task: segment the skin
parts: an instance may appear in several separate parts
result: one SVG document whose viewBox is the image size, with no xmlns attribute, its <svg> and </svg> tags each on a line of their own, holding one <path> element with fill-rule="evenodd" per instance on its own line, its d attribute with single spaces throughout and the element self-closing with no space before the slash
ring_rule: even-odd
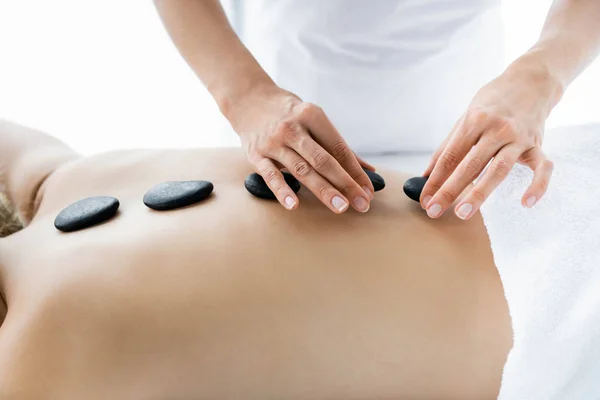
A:
<svg viewBox="0 0 600 400">
<path fill-rule="evenodd" d="M 239 149 L 124 151 L 83 158 L 39 133 L 11 124 L 0 124 L 0 154 L 12 202 L 27 215 L 25 229 L 0 240 L 0 288 L 9 310 L 0 329 L 0 398 L 101 399 L 112 398 L 169 399 L 315 399 L 432 398 L 489 399 L 497 397 L 503 365 L 513 342 L 507 306 L 480 215 L 465 223 L 450 214 L 433 225 L 416 204 L 400 194 L 405 175 L 385 171 L 388 187 L 376 195 L 369 215 L 352 212 L 341 215 L 330 214 L 310 192 L 303 188 L 298 195 L 305 206 L 290 214 L 275 203 L 254 198 L 245 191 L 242 180 L 251 171 Z M 170 212 L 157 212 L 147 209 L 140 200 L 147 189 L 159 181 L 209 178 L 215 185 L 215 193 L 201 204 Z M 111 194 L 122 201 L 117 218 L 84 231 L 64 234 L 54 229 L 52 220 L 63 207 L 85 196 Z"/>
<path fill-rule="evenodd" d="M 531 207 L 544 195 L 554 167 L 541 150 L 545 120 L 569 84 L 600 51 L 600 3 L 596 0 L 554 0 L 539 40 L 529 51 L 509 66 L 503 74 L 482 88 L 436 152 L 424 174 L 430 178 L 422 194 L 421 203 L 431 218 L 438 218 L 454 204 L 456 213 L 462 219 L 471 218 L 517 162 L 527 165 L 535 172 L 535 178 L 521 200 L 524 206 Z M 323 203 L 336 213 L 343 213 L 349 206 L 366 213 L 372 189 L 358 165 L 365 163 L 354 155 L 322 110 L 316 105 L 302 102 L 296 95 L 276 86 L 233 32 L 217 0 L 155 0 L 155 4 L 172 39 L 191 67 L 205 84 L 240 137 L 250 162 L 266 180 L 281 204 L 290 209 L 298 207 L 298 199 L 285 183 L 279 169 L 285 167 L 295 174 Z M 485 168 L 491 160 L 488 170 L 460 203 L 455 203 L 459 196 Z"/>
<path fill-rule="evenodd" d="M 182 55 L 215 99 L 221 110 L 239 136 L 249 161 L 254 168 L 265 180 L 282 205 L 291 210 L 298 206 L 300 200 L 286 183 L 279 169 L 286 168 L 334 213 L 344 213 L 350 206 L 361 212 L 367 212 L 373 195 L 373 186 L 361 167 L 373 168 L 352 151 L 320 107 L 303 101 L 296 95 L 277 86 L 262 68 L 239 39 L 231 27 L 218 0 L 155 0 L 154 2 L 168 32 Z"/>
<path fill-rule="evenodd" d="M 568 86 L 578 75 L 600 52 L 600 2 L 596 0 L 555 0 L 550 10 L 538 41 L 530 50 L 511 64 L 503 74 L 482 88 L 476 95 L 464 115 L 460 118 L 447 138 L 436 151 L 424 175 L 430 177 L 421 195 L 421 203 L 431 218 L 437 218 L 450 208 L 462 219 L 472 218 L 495 188 L 505 179 L 516 162 L 529 166 L 534 172 L 534 178 L 521 200 L 523 206 L 531 208 L 542 198 L 550 182 L 553 166 L 542 150 L 543 133 L 546 120 Z M 489 165 L 481 177 L 459 202 L 455 203 L 458 197 L 484 170 Z"/>
</svg>

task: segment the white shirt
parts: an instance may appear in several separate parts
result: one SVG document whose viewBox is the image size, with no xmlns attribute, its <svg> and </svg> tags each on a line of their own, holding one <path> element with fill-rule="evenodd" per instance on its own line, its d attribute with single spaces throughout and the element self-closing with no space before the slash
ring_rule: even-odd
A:
<svg viewBox="0 0 600 400">
<path fill-rule="evenodd" d="M 278 85 L 323 108 L 336 127 L 354 150 L 363 153 L 379 153 L 405 151 L 430 151 L 435 149 L 448 134 L 453 124 L 465 110 L 476 91 L 500 72 L 503 64 L 502 25 L 499 0 L 253 0 L 240 2 L 242 6 L 243 40 L 262 66 Z"/>
</svg>

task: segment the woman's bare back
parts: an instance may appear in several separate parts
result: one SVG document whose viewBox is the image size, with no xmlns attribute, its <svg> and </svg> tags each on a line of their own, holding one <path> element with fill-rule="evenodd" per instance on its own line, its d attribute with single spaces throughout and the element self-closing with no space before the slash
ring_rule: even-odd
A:
<svg viewBox="0 0 600 400">
<path fill-rule="evenodd" d="M 367 215 L 352 211 L 336 216 L 302 188 L 299 209 L 289 212 L 277 203 L 254 198 L 244 189 L 243 180 L 250 171 L 239 149 L 134 151 L 112 153 L 75 161 L 57 170 L 44 184 L 41 204 L 29 227 L 0 241 L 3 286 L 9 313 L 0 330 L 0 393 L 2 398 L 51 398 L 222 399 L 429 398 L 494 398 L 498 391 L 502 368 L 512 340 L 507 307 L 480 215 L 465 223 L 450 216 L 431 222 L 401 190 L 405 176 L 386 172 L 387 188 L 377 194 Z M 216 187 L 211 197 L 198 205 L 167 212 L 150 211 L 141 201 L 146 189 L 164 180 L 210 180 Z M 65 234 L 54 229 L 53 219 L 62 208 L 78 199 L 96 195 L 116 196 L 122 203 L 117 218 L 86 230 Z"/>
</svg>

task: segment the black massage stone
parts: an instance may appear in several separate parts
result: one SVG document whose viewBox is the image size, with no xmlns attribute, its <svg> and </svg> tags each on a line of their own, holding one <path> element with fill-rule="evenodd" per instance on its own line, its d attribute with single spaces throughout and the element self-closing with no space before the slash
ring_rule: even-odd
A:
<svg viewBox="0 0 600 400">
<path fill-rule="evenodd" d="M 71 204 L 60 212 L 55 219 L 54 224 L 57 229 L 64 232 L 71 232 L 84 229 L 108 220 L 115 216 L 120 204 L 116 198 L 105 196 L 97 196 L 83 199 Z"/>
<path fill-rule="evenodd" d="M 411 199 L 417 202 L 421 201 L 420 200 L 421 193 L 429 177 L 414 177 L 407 180 L 404 184 L 403 189 L 406 195 Z"/>
<path fill-rule="evenodd" d="M 188 206 L 200 202 L 209 196 L 212 192 L 214 187 L 212 183 L 207 181 L 195 180 L 197 181 L 169 181 L 158 184 L 154 186 L 146 192 L 143 198 L 144 204 L 148 207 L 155 210 L 162 211 L 171 210 Z"/>
<path fill-rule="evenodd" d="M 363 168 L 363 169 L 369 178 L 372 184 L 373 184 L 374 190 L 376 192 L 384 189 L 385 187 L 385 181 L 381 175 L 377 174 L 378 173 Z"/>
<path fill-rule="evenodd" d="M 244 183 L 247 190 L 253 195 L 260 198 L 267 199 L 276 199 L 276 197 L 267 185 L 262 176 L 256 173 L 252 173 L 246 178 Z M 301 186 L 300 182 L 291 174 L 287 172 L 283 172 L 283 174 L 285 181 L 296 194 L 300 190 Z"/>
</svg>

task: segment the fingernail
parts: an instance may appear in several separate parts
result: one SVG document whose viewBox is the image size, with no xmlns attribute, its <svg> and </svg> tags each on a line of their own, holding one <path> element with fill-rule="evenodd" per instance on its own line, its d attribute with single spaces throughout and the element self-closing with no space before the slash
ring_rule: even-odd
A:
<svg viewBox="0 0 600 400">
<path fill-rule="evenodd" d="M 468 218 L 473 209 L 472 205 L 469 203 L 465 203 L 460 206 L 456 212 L 456 214 L 459 218 L 464 220 Z"/>
<path fill-rule="evenodd" d="M 424 208 L 427 208 L 428 203 L 431 201 L 432 197 L 433 196 L 427 196 L 423 199 L 423 203 L 422 203 Z"/>
<path fill-rule="evenodd" d="M 427 209 L 427 213 L 429 217 L 434 218 L 436 218 L 440 216 L 442 212 L 442 208 L 441 205 L 437 204 L 433 204 L 432 206 Z"/>
<path fill-rule="evenodd" d="M 348 206 L 347 202 L 345 200 L 338 196 L 334 196 L 331 202 L 334 208 L 340 212 L 344 211 Z"/>
<path fill-rule="evenodd" d="M 292 209 L 296 203 L 294 199 L 291 196 L 287 196 L 284 201 L 285 201 L 285 204 L 288 209 Z"/>
<path fill-rule="evenodd" d="M 532 208 L 535 204 L 537 200 L 535 196 L 530 196 L 526 201 L 526 207 L 528 208 Z"/>
<path fill-rule="evenodd" d="M 362 188 L 368 197 L 371 199 L 373 198 L 373 195 L 370 188 L 367 186 L 362 186 Z"/>
<path fill-rule="evenodd" d="M 354 200 L 354 204 L 357 210 L 364 213 L 365 211 L 366 213 L 369 209 L 369 205 L 368 201 L 361 197 L 356 197 Z"/>
</svg>

